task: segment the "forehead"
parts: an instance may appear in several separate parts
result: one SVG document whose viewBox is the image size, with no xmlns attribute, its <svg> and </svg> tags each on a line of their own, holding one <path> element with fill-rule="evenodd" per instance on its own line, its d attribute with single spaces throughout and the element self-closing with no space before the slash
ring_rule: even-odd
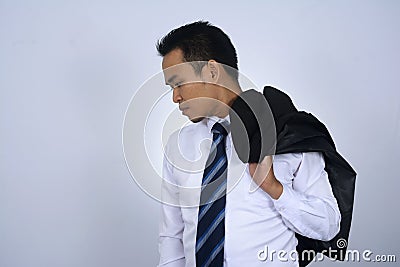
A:
<svg viewBox="0 0 400 267">
<path fill-rule="evenodd" d="M 179 80 L 184 80 L 187 82 L 194 82 L 198 80 L 198 77 L 194 74 L 194 70 L 190 62 L 185 62 L 183 58 L 183 53 L 181 49 L 175 49 L 170 52 L 164 56 L 162 63 L 162 67 L 166 84 L 173 82 L 174 79 Z"/>
<path fill-rule="evenodd" d="M 164 70 L 173 66 L 176 65 L 180 64 L 184 62 L 183 55 L 183 53 L 181 49 L 175 49 L 167 53 L 163 58 L 162 65 L 162 69 Z"/>
</svg>

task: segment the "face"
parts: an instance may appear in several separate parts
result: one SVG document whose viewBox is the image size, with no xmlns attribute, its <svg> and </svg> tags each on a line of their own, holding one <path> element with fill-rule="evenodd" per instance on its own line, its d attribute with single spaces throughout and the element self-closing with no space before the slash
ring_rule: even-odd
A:
<svg viewBox="0 0 400 267">
<path fill-rule="evenodd" d="M 164 56 L 162 66 L 165 80 L 167 85 L 171 86 L 173 93 L 173 102 L 179 104 L 179 108 L 182 112 L 182 114 L 188 117 L 193 122 L 200 122 L 203 118 L 211 116 L 218 116 L 221 104 L 219 97 L 220 93 L 218 88 L 211 83 L 207 82 L 213 74 L 209 69 L 207 65 L 203 68 L 201 75 L 196 75 L 195 71 L 191 64 L 183 61 L 183 52 L 179 49 L 175 49 Z"/>
</svg>

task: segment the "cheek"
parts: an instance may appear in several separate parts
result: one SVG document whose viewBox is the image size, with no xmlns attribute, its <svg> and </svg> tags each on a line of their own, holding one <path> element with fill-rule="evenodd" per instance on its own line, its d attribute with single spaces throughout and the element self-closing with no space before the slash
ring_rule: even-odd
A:
<svg viewBox="0 0 400 267">
<path fill-rule="evenodd" d="M 187 100 L 191 99 L 195 99 L 201 97 L 202 97 L 202 87 L 196 84 L 187 84 L 182 86 L 181 94 L 183 98 Z"/>
</svg>

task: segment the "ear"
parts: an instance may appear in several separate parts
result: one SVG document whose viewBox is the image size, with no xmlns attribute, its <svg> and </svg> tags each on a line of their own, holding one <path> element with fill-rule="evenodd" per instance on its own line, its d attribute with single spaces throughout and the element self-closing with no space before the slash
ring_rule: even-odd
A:
<svg viewBox="0 0 400 267">
<path fill-rule="evenodd" d="M 219 71 L 220 65 L 214 60 L 209 60 L 207 64 L 210 78 L 210 82 L 215 83 L 218 81 L 220 73 L 220 69 Z"/>
</svg>

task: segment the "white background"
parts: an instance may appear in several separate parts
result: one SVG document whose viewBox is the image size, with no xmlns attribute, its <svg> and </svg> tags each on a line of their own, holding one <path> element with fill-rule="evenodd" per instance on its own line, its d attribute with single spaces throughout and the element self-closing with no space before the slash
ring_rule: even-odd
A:
<svg viewBox="0 0 400 267">
<path fill-rule="evenodd" d="M 340 152 L 358 172 L 353 224 L 349 244 L 349 249 L 370 249 L 376 254 L 395 254 L 400 261 L 398 200 L 400 181 L 399 173 L 400 147 L 400 36 L 400 1 L 394 1 L 160 1 L 36 1 L 0 0 L 0 267 L 74 266 L 78 267 L 137 266 L 155 266 L 158 260 L 157 245 L 159 203 L 144 194 L 135 183 L 126 167 L 122 150 L 122 121 L 131 97 L 144 81 L 161 70 L 161 60 L 155 49 L 156 41 L 174 27 L 200 19 L 205 19 L 222 28 L 231 38 L 238 52 L 240 71 L 260 87 L 267 84 L 276 86 L 290 95 L 298 109 L 309 111 L 326 124 Z M 312 266 L 329 266 L 331 261 L 326 260 Z M 378 266 L 393 266 L 397 264 L 386 263 Z"/>
</svg>

